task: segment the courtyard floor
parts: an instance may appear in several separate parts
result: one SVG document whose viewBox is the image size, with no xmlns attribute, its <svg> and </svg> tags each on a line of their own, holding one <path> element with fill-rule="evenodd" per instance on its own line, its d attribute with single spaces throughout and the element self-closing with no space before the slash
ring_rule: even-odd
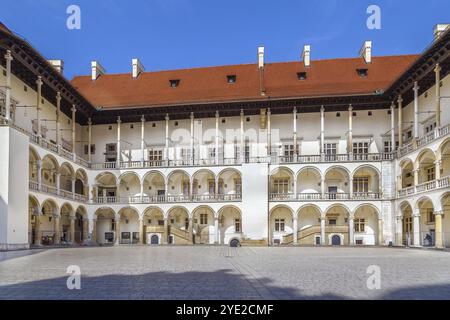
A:
<svg viewBox="0 0 450 320">
<path fill-rule="evenodd" d="M 11 252 L 0 252 L 0 299 L 450 299 L 450 252 L 427 250 L 387 248 L 319 247 L 246 247 L 237 248 L 206 246 L 121 246 L 117 247 L 94 247 L 32 250 Z M 66 283 L 69 276 L 65 271 L 69 265 L 78 265 L 81 271 L 81 290 L 68 290 Z M 367 273 L 368 266 L 378 266 L 380 271 L 380 289 L 368 289 L 367 280 L 373 273 Z"/>
</svg>

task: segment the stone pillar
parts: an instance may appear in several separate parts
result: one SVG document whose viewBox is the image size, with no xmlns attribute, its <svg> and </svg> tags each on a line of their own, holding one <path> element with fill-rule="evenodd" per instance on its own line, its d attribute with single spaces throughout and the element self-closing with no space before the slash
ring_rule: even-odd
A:
<svg viewBox="0 0 450 320">
<path fill-rule="evenodd" d="M 37 166 L 37 179 L 39 190 L 41 189 L 42 181 L 42 160 L 37 160 L 36 164 Z"/>
<path fill-rule="evenodd" d="M 321 245 L 326 245 L 326 222 L 325 217 L 321 217 L 320 219 L 320 223 L 321 241 Z"/>
<path fill-rule="evenodd" d="M 10 50 L 6 50 L 6 53 L 4 57 L 6 61 L 6 76 L 5 97 L 5 117 L 7 121 L 11 120 L 11 114 L 10 110 L 11 106 L 11 62 L 13 59 L 12 55 Z"/>
<path fill-rule="evenodd" d="M 82 236 L 81 238 L 82 242 L 86 242 L 88 240 L 89 226 L 89 221 L 87 217 L 83 217 L 82 219 L 83 227 L 83 231 Z"/>
<path fill-rule="evenodd" d="M 294 107 L 293 112 L 293 137 L 294 151 L 294 155 L 298 155 L 297 137 L 297 109 L 298 108 Z"/>
<path fill-rule="evenodd" d="M 350 245 L 354 245 L 355 244 L 354 237 L 354 217 L 349 217 L 349 221 L 348 219 L 349 225 L 349 243 Z"/>
<path fill-rule="evenodd" d="M 418 209 L 416 213 L 413 216 L 413 245 L 416 247 L 422 246 L 421 245 L 420 224 L 420 213 Z"/>
<path fill-rule="evenodd" d="M 92 160 L 91 148 L 92 142 L 92 121 L 90 117 L 88 120 L 88 158 L 89 164 Z"/>
<path fill-rule="evenodd" d="M 106 203 L 107 202 L 106 189 L 103 189 L 102 192 L 103 203 Z"/>
<path fill-rule="evenodd" d="M 56 139 L 55 139 L 58 149 L 61 145 L 61 142 L 60 125 L 61 104 L 61 94 L 58 90 L 56 97 L 56 130 L 55 135 Z"/>
<path fill-rule="evenodd" d="M 435 217 L 435 244 L 436 248 L 444 248 L 444 236 L 442 222 L 442 218 L 443 212 L 441 211 L 436 211 L 435 213 L 434 211 Z"/>
<path fill-rule="evenodd" d="M 325 187 L 325 177 L 322 177 L 321 182 L 321 199 L 324 199 L 325 193 L 326 192 Z"/>
<path fill-rule="evenodd" d="M 54 241 L 55 245 L 59 245 L 60 243 L 61 236 L 60 231 L 61 231 L 60 226 L 60 217 L 58 213 L 54 213 L 53 215 L 54 227 L 55 237 Z"/>
<path fill-rule="evenodd" d="M 143 224 L 144 218 L 140 218 L 139 221 L 139 244 L 143 244 L 143 239 L 144 235 L 143 228 Z"/>
<path fill-rule="evenodd" d="M 382 218 L 378 218 L 378 245 L 380 246 L 384 244 L 383 229 L 383 222 Z"/>
<path fill-rule="evenodd" d="M 396 149 L 395 129 L 395 106 L 393 100 L 390 107 L 391 117 L 391 151 L 395 151 Z"/>
<path fill-rule="evenodd" d="M 73 105 L 71 110 L 72 112 L 72 153 L 75 153 L 76 151 L 76 107 L 77 106 Z"/>
<path fill-rule="evenodd" d="M 57 172 L 56 175 L 55 179 L 56 177 L 55 186 L 56 184 L 57 195 L 60 195 L 60 189 L 61 189 L 60 185 L 61 173 Z"/>
<path fill-rule="evenodd" d="M 74 178 L 72 178 L 71 183 L 71 190 L 73 199 L 75 199 L 75 192 L 76 188 L 75 187 L 76 183 L 76 179 Z"/>
<path fill-rule="evenodd" d="M 115 217 L 115 245 L 119 245 L 120 243 L 120 237 L 121 239 L 120 232 L 120 222 L 121 218 L 120 214 L 116 214 Z"/>
<path fill-rule="evenodd" d="M 189 237 L 189 243 L 192 244 L 193 244 L 193 219 L 191 216 L 189 219 L 188 231 Z"/>
<path fill-rule="evenodd" d="M 415 168 L 417 169 L 413 169 L 414 187 L 415 185 L 416 187 L 419 183 L 419 168 Z"/>
<path fill-rule="evenodd" d="M 419 137 L 419 123 L 418 125 L 419 119 L 419 103 L 418 94 L 419 88 L 417 80 L 416 82 L 415 80 L 413 89 L 414 95 L 414 143 L 417 144 L 417 141 Z"/>
<path fill-rule="evenodd" d="M 215 128 L 216 132 L 215 137 L 215 164 L 218 165 L 219 163 L 219 111 L 216 111 L 215 116 Z"/>
<path fill-rule="evenodd" d="M 214 242 L 215 244 L 219 244 L 219 222 L 217 217 L 215 217 L 214 220 L 215 236 Z"/>
<path fill-rule="evenodd" d="M 118 116 L 117 121 L 117 150 L 116 167 L 119 168 L 120 168 L 121 154 L 121 120 L 120 116 Z"/>
<path fill-rule="evenodd" d="M 352 158 L 351 156 L 353 153 L 353 143 L 352 124 L 353 108 L 351 104 L 350 103 L 348 110 L 348 132 L 347 151 L 348 155 L 349 153 L 350 159 Z"/>
<path fill-rule="evenodd" d="M 194 164 L 195 158 L 194 151 L 194 114 L 192 111 L 190 114 L 190 140 L 191 158 L 191 164 Z"/>
<path fill-rule="evenodd" d="M 441 126 L 441 117 L 440 98 L 440 74 L 441 68 L 439 64 L 438 62 L 434 70 L 435 74 L 435 78 L 436 98 L 436 107 L 435 113 L 436 127 L 438 130 Z"/>
<path fill-rule="evenodd" d="M 76 217 L 74 216 L 69 216 L 70 224 L 69 241 L 70 243 L 74 244 L 75 242 L 75 223 Z"/>
<path fill-rule="evenodd" d="M 354 196 L 353 183 L 353 178 L 350 178 L 349 181 L 349 196 L 351 200 Z"/>
<path fill-rule="evenodd" d="M 168 227 L 169 229 L 168 218 L 166 217 L 164 217 L 164 231 L 162 236 L 162 240 L 161 243 L 164 244 L 168 244 Z"/>
<path fill-rule="evenodd" d="M 37 88 L 37 103 L 36 114 L 37 132 L 37 136 L 40 143 L 41 137 L 41 133 L 40 116 L 41 104 L 42 84 L 43 84 L 41 75 L 40 77 L 39 75 L 38 78 L 36 82 Z"/>
<path fill-rule="evenodd" d="M 97 219 L 92 219 L 92 232 L 91 237 L 92 241 L 97 242 Z"/>
<path fill-rule="evenodd" d="M 297 245 L 298 243 L 298 219 L 299 218 L 295 217 L 293 219 L 293 245 Z"/>
<path fill-rule="evenodd" d="M 323 105 L 322 104 L 320 111 L 320 153 L 323 161 L 325 151 L 324 148 L 324 129 L 325 131 L 324 124 L 325 110 Z"/>
<path fill-rule="evenodd" d="M 439 180 L 441 177 L 441 161 L 440 159 L 436 159 L 435 163 L 434 161 L 435 167 L 435 180 Z"/>
<path fill-rule="evenodd" d="M 240 114 L 240 155 L 241 163 L 245 162 L 244 161 L 244 143 L 245 145 L 244 137 L 244 113 L 243 109 L 241 109 Z"/>
<path fill-rule="evenodd" d="M 396 239 L 395 244 L 398 246 L 403 246 L 403 228 L 402 221 L 403 217 L 399 216 L 397 216 L 396 219 Z"/>
<path fill-rule="evenodd" d="M 35 236 L 34 243 L 36 246 L 40 246 L 41 244 L 42 237 L 41 233 L 40 218 L 41 214 L 37 214 L 36 216 L 35 214 Z"/>
<path fill-rule="evenodd" d="M 142 115 L 141 120 L 141 166 L 144 167 L 145 165 L 145 119 L 144 115 Z"/>
<path fill-rule="evenodd" d="M 267 110 L 267 154 L 270 158 L 271 154 L 271 143 L 272 145 L 271 136 L 271 112 L 269 107 Z"/>
<path fill-rule="evenodd" d="M 166 135 L 165 142 L 165 159 L 168 164 L 169 158 L 169 114 L 167 113 L 165 117 L 165 137 Z M 167 190 L 166 191 L 167 193 Z"/>
<path fill-rule="evenodd" d="M 400 94 L 398 97 L 397 104 L 398 102 L 398 135 L 399 147 L 400 149 L 403 145 L 403 132 L 402 127 L 403 129 L 402 114 L 402 102 L 403 100 Z"/>
</svg>

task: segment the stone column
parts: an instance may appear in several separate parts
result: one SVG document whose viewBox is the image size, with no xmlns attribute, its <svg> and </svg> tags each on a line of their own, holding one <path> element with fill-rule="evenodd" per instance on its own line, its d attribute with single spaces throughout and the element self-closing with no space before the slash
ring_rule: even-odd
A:
<svg viewBox="0 0 450 320">
<path fill-rule="evenodd" d="M 294 151 L 294 155 L 298 155 L 297 138 L 297 109 L 298 108 L 294 107 L 293 112 L 293 137 Z"/>
<path fill-rule="evenodd" d="M 216 111 L 215 116 L 215 127 L 216 132 L 215 137 L 215 164 L 218 165 L 219 163 L 219 111 Z"/>
<path fill-rule="evenodd" d="M 58 148 L 60 148 L 61 144 L 60 125 L 61 104 L 61 94 L 58 90 L 56 97 L 56 132 L 55 134 L 56 138 L 55 140 Z"/>
<path fill-rule="evenodd" d="M 383 229 L 383 222 L 382 218 L 378 218 L 378 245 L 380 246 L 384 244 Z"/>
<path fill-rule="evenodd" d="M 244 113 L 243 109 L 241 109 L 240 114 L 240 155 L 241 163 L 245 162 L 244 161 L 244 143 L 245 145 L 244 138 Z"/>
<path fill-rule="evenodd" d="M 87 217 L 83 217 L 82 221 L 83 223 L 83 229 L 82 238 L 82 242 L 86 242 L 88 240 L 89 226 L 89 221 Z"/>
<path fill-rule="evenodd" d="M 441 161 L 440 159 L 436 159 L 435 163 L 434 161 L 435 167 L 435 180 L 439 180 L 441 177 Z"/>
<path fill-rule="evenodd" d="M 399 147 L 400 149 L 403 145 L 403 132 L 402 127 L 403 129 L 402 114 L 402 102 L 403 100 L 400 94 L 398 97 L 397 104 L 398 102 L 398 135 Z"/>
<path fill-rule="evenodd" d="M 168 164 L 169 158 L 169 114 L 167 113 L 165 117 L 165 137 L 166 135 L 165 142 L 165 159 Z"/>
<path fill-rule="evenodd" d="M 271 137 L 271 112 L 269 107 L 267 110 L 267 154 L 270 158 L 271 154 L 271 142 L 272 144 Z"/>
<path fill-rule="evenodd" d="M 92 142 L 92 121 L 90 117 L 88 120 L 88 162 L 90 163 L 92 160 L 91 148 Z"/>
<path fill-rule="evenodd" d="M 440 74 L 441 68 L 439 64 L 438 62 L 434 70 L 435 74 L 435 78 L 436 98 L 436 107 L 435 113 L 436 127 L 438 130 L 441 126 L 441 117 L 440 98 Z"/>
<path fill-rule="evenodd" d="M 168 235 L 169 237 L 168 230 L 169 226 L 168 222 L 168 218 L 166 217 L 164 217 L 164 231 L 162 237 L 162 239 L 161 243 L 164 244 L 168 244 Z"/>
<path fill-rule="evenodd" d="M 144 235 L 143 228 L 143 222 L 144 218 L 140 218 L 139 221 L 139 244 L 143 244 L 143 239 Z"/>
<path fill-rule="evenodd" d="M 215 236 L 214 242 L 215 244 L 219 244 L 219 222 L 217 217 L 215 217 L 214 220 Z"/>
<path fill-rule="evenodd" d="M 321 182 L 321 199 L 324 199 L 325 193 L 326 192 L 325 187 L 325 179 L 326 178 L 322 177 Z"/>
<path fill-rule="evenodd" d="M 10 50 L 7 50 L 5 55 L 4 57 L 6 60 L 6 76 L 5 97 L 5 117 L 8 122 L 11 118 L 10 112 L 11 104 L 11 62 L 13 59 L 12 55 Z"/>
<path fill-rule="evenodd" d="M 435 213 L 434 211 L 435 217 L 435 244 L 436 248 L 444 248 L 444 236 L 442 222 L 442 218 L 443 212 L 441 211 L 436 211 Z"/>
<path fill-rule="evenodd" d="M 348 154 L 351 160 L 352 157 L 351 156 L 353 153 L 353 141 L 352 128 L 352 124 L 353 108 L 351 104 L 350 103 L 348 110 L 348 132 L 347 151 Z"/>
<path fill-rule="evenodd" d="M 60 189 L 61 189 L 60 185 L 61 173 L 57 172 L 55 176 L 56 176 L 55 179 L 56 177 L 55 186 L 56 184 L 57 195 L 60 195 Z"/>
<path fill-rule="evenodd" d="M 193 219 L 191 216 L 189 219 L 188 231 L 189 237 L 189 243 L 192 244 L 193 244 Z"/>
<path fill-rule="evenodd" d="M 320 223 L 321 241 L 321 245 L 326 245 L 326 222 L 325 217 L 321 217 L 320 219 Z"/>
<path fill-rule="evenodd" d="M 38 78 L 36 82 L 37 86 L 37 103 L 36 114 L 37 132 L 37 136 L 39 140 L 40 143 L 41 139 L 41 133 L 40 116 L 41 104 L 42 84 L 43 84 L 41 75 L 40 77 L 39 75 Z"/>
<path fill-rule="evenodd" d="M 391 151 L 395 151 L 396 149 L 395 129 L 395 106 L 393 100 L 390 107 L 391 117 Z"/>
<path fill-rule="evenodd" d="M 120 243 L 120 237 L 121 239 L 120 230 L 120 221 L 121 219 L 120 214 L 116 214 L 115 217 L 115 245 L 119 245 Z"/>
<path fill-rule="evenodd" d="M 396 241 L 395 241 L 397 246 L 402 246 L 403 244 L 403 230 L 402 221 L 403 217 L 399 216 L 397 216 L 396 219 Z"/>
<path fill-rule="evenodd" d="M 190 131 L 191 129 L 190 136 L 190 140 L 191 158 L 191 164 L 194 164 L 195 159 L 194 150 L 194 114 L 192 111 L 190 114 Z"/>
<path fill-rule="evenodd" d="M 416 82 L 415 80 L 413 89 L 414 95 L 414 142 L 416 146 L 417 142 L 417 141 L 419 137 L 419 126 L 418 122 L 419 116 L 419 103 L 418 94 L 419 88 L 417 80 Z"/>
<path fill-rule="evenodd" d="M 75 243 L 75 223 L 76 217 L 74 216 L 69 216 L 70 224 L 70 229 L 69 242 L 73 244 Z"/>
<path fill-rule="evenodd" d="M 145 165 L 145 119 L 144 115 L 142 115 L 141 120 L 141 166 L 144 167 Z"/>
<path fill-rule="evenodd" d="M 54 213 L 53 215 L 54 227 L 55 237 L 54 241 L 55 245 L 59 245 L 60 243 L 61 236 L 60 231 L 60 217 L 58 213 Z"/>
<path fill-rule="evenodd" d="M 417 211 L 413 216 L 413 244 L 416 248 L 417 247 L 421 246 L 420 224 L 420 213 L 418 209 Z"/>
<path fill-rule="evenodd" d="M 119 168 L 120 168 L 121 154 L 121 120 L 120 116 L 118 116 L 117 121 L 117 150 L 116 167 Z"/>
<path fill-rule="evenodd" d="M 36 216 L 35 214 L 35 236 L 34 243 L 36 246 L 40 246 L 41 244 L 42 237 L 41 233 L 40 218 L 41 214 L 37 214 Z"/>
<path fill-rule="evenodd" d="M 354 196 L 353 183 L 353 178 L 350 178 L 349 181 L 349 196 L 351 200 Z"/>
<path fill-rule="evenodd" d="M 414 187 L 415 185 L 416 187 L 419 183 L 419 170 L 421 169 L 417 168 L 415 169 L 413 169 Z"/>
<path fill-rule="evenodd" d="M 72 112 L 72 153 L 75 153 L 76 151 L 76 107 L 77 106 L 73 105 L 71 110 Z"/>
<path fill-rule="evenodd" d="M 297 245 L 298 243 L 298 219 L 299 218 L 295 217 L 293 219 L 293 245 Z"/>
<path fill-rule="evenodd" d="M 323 161 L 325 152 L 324 147 L 324 129 L 325 131 L 324 124 L 325 110 L 323 105 L 322 104 L 320 111 L 320 153 Z"/>
<path fill-rule="evenodd" d="M 348 218 L 349 226 L 349 243 L 350 245 L 354 245 L 355 244 L 354 237 L 354 217 L 352 216 Z"/>
<path fill-rule="evenodd" d="M 39 190 L 41 189 L 42 181 L 42 160 L 37 160 L 37 179 Z"/>
<path fill-rule="evenodd" d="M 97 242 L 97 219 L 92 219 L 92 232 L 91 237 L 92 241 Z"/>
<path fill-rule="evenodd" d="M 75 189 L 76 179 L 74 178 L 72 178 L 71 183 L 71 190 L 73 199 L 75 199 L 75 193 L 76 187 Z"/>
</svg>

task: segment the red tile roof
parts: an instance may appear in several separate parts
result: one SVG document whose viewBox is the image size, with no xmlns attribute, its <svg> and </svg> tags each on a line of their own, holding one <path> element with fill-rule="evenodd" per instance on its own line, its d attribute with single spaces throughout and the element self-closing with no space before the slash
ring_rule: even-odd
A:
<svg viewBox="0 0 450 320">
<path fill-rule="evenodd" d="M 392 82 L 397 79 L 420 55 L 395 56 L 372 57 L 372 64 L 366 64 L 362 58 L 352 58 L 321 60 L 313 60 L 310 67 L 305 68 L 301 62 L 269 63 L 265 65 L 264 76 L 265 96 L 260 96 L 259 77 L 259 72 L 256 64 L 248 64 L 141 73 L 137 79 L 132 78 L 131 73 L 123 74 L 102 74 L 97 80 L 92 81 L 90 76 L 79 76 L 72 79 L 72 84 L 96 107 L 115 108 L 146 106 L 158 106 L 188 104 L 241 101 L 246 100 L 257 100 L 302 97 L 372 94 L 376 90 L 386 90 Z M 181 79 L 178 88 L 171 88 L 168 81 L 172 79 Z M 368 69 L 368 76 L 360 77 L 355 70 L 359 68 Z M 227 75 L 237 75 L 237 82 L 232 84 L 227 83 Z M 307 71 L 307 80 L 298 80 L 297 72 Z"/>
</svg>

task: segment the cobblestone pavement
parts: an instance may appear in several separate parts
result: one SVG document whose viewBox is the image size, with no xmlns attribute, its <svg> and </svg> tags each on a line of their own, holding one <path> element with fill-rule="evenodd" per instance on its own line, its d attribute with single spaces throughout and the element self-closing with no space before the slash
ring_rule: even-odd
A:
<svg viewBox="0 0 450 320">
<path fill-rule="evenodd" d="M 188 247 L 176 246 L 165 247 L 135 246 L 92 247 L 21 251 L 0 253 L 0 299 L 450 299 L 450 252 L 427 250 L 386 248 L 316 247 L 250 247 L 236 248 L 205 246 Z M 78 265 L 81 269 L 81 290 L 68 290 L 66 284 L 68 276 L 65 269 L 70 265 Z M 369 265 L 378 265 L 381 271 L 381 289 L 368 290 L 367 285 Z"/>
</svg>

